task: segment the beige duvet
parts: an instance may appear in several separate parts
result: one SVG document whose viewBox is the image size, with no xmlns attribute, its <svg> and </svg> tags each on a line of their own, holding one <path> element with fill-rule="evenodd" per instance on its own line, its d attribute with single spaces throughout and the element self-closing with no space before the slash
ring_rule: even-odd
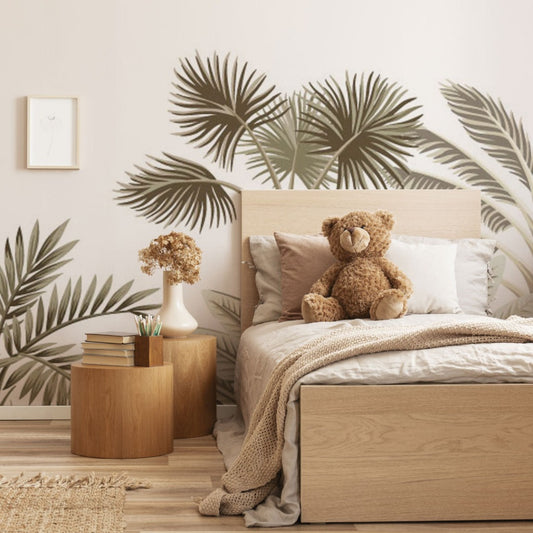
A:
<svg viewBox="0 0 533 533">
<path fill-rule="evenodd" d="M 274 526 L 294 523 L 299 515 L 298 474 L 298 428 L 297 405 L 300 383 L 353 383 L 480 382 L 533 382 L 533 344 L 522 344 L 533 339 L 533 321 L 522 319 L 501 320 L 463 315 L 410 315 L 399 320 L 375 322 L 361 320 L 321 324 L 305 324 L 298 322 L 260 325 L 247 330 L 242 338 L 237 365 L 237 393 L 244 421 L 239 425 L 237 420 L 217 425 L 218 443 L 230 468 L 223 478 L 224 485 L 201 503 L 200 510 L 205 514 L 245 514 L 246 525 Z M 244 427 L 249 429 L 245 443 L 241 446 Z M 252 412 L 257 406 L 259 411 L 252 417 Z M 281 482 L 277 478 L 282 470 Z"/>
</svg>

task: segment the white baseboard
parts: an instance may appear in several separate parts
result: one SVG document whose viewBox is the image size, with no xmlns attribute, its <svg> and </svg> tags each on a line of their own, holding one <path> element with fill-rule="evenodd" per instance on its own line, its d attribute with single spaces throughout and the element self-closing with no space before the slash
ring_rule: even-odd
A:
<svg viewBox="0 0 533 533">
<path fill-rule="evenodd" d="M 70 419 L 70 406 L 0 406 L 0 420 L 30 420 L 53 419 Z M 227 418 L 236 412 L 236 405 L 230 404 L 217 405 L 217 419 Z"/>
<path fill-rule="evenodd" d="M 0 406 L 0 420 L 30 420 L 53 419 L 70 419 L 70 406 Z"/>
</svg>

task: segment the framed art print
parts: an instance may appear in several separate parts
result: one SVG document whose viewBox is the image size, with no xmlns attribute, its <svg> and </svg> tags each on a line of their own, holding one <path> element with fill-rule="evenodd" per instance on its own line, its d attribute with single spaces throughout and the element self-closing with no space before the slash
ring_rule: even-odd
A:
<svg viewBox="0 0 533 533">
<path fill-rule="evenodd" d="M 28 96 L 27 101 L 27 169 L 79 169 L 78 139 L 79 105 L 77 97 L 38 97 Z"/>
</svg>

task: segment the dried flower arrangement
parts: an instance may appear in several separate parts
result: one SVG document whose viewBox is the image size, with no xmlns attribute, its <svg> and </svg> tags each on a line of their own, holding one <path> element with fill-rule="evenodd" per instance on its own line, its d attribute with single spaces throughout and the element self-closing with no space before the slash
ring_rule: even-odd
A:
<svg viewBox="0 0 533 533">
<path fill-rule="evenodd" d="M 143 263 L 141 267 L 141 271 L 151 276 L 155 269 L 159 268 L 169 273 L 168 278 L 169 283 L 173 285 L 183 282 L 193 284 L 199 280 L 200 265 L 202 252 L 193 239 L 185 234 L 177 232 L 172 232 L 153 239 L 148 247 L 139 251 L 139 260 Z"/>
</svg>

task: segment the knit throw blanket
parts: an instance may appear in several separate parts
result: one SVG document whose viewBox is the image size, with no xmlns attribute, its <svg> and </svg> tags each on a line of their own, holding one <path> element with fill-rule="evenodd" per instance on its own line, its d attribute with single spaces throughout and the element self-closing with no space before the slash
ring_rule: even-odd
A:
<svg viewBox="0 0 533 533">
<path fill-rule="evenodd" d="M 453 323 L 441 323 L 429 326 L 415 326 L 395 324 L 395 321 L 385 321 L 382 326 L 344 328 L 315 338 L 298 348 L 277 365 L 254 412 L 239 455 L 222 478 L 223 487 L 215 490 L 199 504 L 200 514 L 213 516 L 242 514 L 264 500 L 277 485 L 280 475 L 287 401 L 292 388 L 301 377 L 321 367 L 354 356 L 394 350 L 410 350 L 475 343 L 520 343 L 533 341 L 533 319 L 514 317 L 504 320 L 482 317 L 463 322 Z"/>
</svg>

